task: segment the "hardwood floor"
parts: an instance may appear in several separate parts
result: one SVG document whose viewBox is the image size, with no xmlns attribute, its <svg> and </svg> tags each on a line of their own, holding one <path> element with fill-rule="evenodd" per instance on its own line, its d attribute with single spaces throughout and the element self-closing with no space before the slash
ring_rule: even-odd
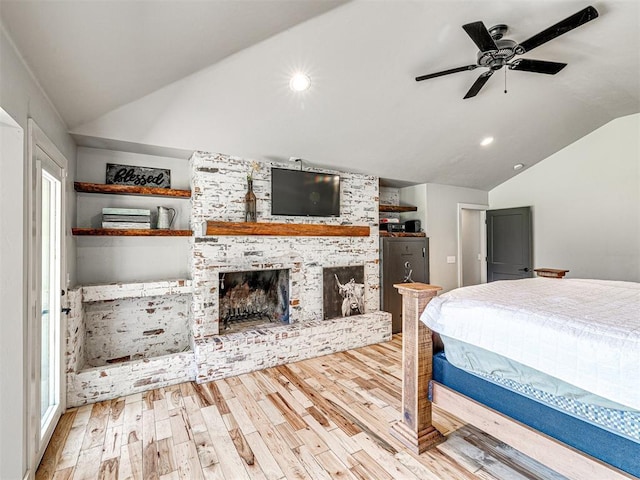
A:
<svg viewBox="0 0 640 480">
<path fill-rule="evenodd" d="M 388 432 L 390 422 L 398 419 L 401 400 L 401 337 L 397 334 L 391 342 L 335 354 L 200 385 L 187 383 L 72 409 L 63 416 L 36 474 L 36 479 L 142 479 L 146 480 L 207 479 L 231 480 L 242 479 L 408 479 L 550 479 L 563 478 L 545 467 L 478 430 L 438 410 L 434 409 L 434 421 L 449 440 L 419 457 L 402 447 Z"/>
</svg>

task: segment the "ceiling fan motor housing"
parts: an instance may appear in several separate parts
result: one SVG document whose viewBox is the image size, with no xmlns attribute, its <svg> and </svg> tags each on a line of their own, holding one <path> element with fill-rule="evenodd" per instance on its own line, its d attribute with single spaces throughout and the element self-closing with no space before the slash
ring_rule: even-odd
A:
<svg viewBox="0 0 640 480">
<path fill-rule="evenodd" d="M 516 55 L 520 55 L 524 53 L 524 49 L 519 44 L 512 40 L 502 38 L 494 41 L 498 49 L 478 52 L 477 60 L 478 66 L 487 67 L 493 70 L 497 70 L 501 68 L 505 65 Z"/>
</svg>

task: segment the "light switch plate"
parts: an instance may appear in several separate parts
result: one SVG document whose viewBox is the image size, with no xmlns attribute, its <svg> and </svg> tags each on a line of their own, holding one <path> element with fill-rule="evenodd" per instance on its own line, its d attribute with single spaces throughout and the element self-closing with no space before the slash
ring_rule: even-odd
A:
<svg viewBox="0 0 640 480">
<path fill-rule="evenodd" d="M 454 256 L 447 256 L 447 262 L 448 264 L 452 264 L 456 263 L 456 257 Z"/>
</svg>

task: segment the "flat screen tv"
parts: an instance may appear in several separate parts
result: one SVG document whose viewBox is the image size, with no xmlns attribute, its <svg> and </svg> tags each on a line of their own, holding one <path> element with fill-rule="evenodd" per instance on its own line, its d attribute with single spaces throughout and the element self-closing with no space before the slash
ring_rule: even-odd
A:
<svg viewBox="0 0 640 480">
<path fill-rule="evenodd" d="M 271 168 L 271 211 L 272 215 L 331 217 L 340 215 L 340 175 L 327 174 L 296 170 Z"/>
</svg>

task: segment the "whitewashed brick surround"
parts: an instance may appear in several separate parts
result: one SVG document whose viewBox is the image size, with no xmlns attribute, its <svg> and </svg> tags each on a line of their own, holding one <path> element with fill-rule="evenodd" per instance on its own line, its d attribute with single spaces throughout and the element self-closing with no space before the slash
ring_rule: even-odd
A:
<svg viewBox="0 0 640 480">
<path fill-rule="evenodd" d="M 340 237 L 230 236 L 204 237 L 204 224 L 207 220 L 226 221 L 244 221 L 244 198 L 247 186 L 247 174 L 252 171 L 252 161 L 219 154 L 196 152 L 191 159 L 192 183 L 192 210 L 191 224 L 197 230 L 192 245 L 192 276 L 194 288 L 194 314 L 193 337 L 198 339 L 219 334 L 218 323 L 218 276 L 220 272 L 259 269 L 258 265 L 287 264 L 294 266 L 291 276 L 291 305 L 292 323 L 322 320 L 322 268 L 327 267 L 363 265 L 365 270 L 365 313 L 379 311 L 378 181 L 376 177 L 339 172 L 341 179 L 341 217 L 303 217 L 271 216 L 270 211 L 270 170 L 272 166 L 281 167 L 286 165 L 271 163 L 253 164 L 254 191 L 257 197 L 257 222 L 300 223 L 370 226 L 372 231 L 368 237 Z"/>
<path fill-rule="evenodd" d="M 68 291 L 68 300 L 71 310 L 67 318 L 66 352 L 67 406 L 72 407 L 195 379 L 195 365 L 193 352 L 190 346 L 188 324 L 188 312 L 191 301 L 191 282 L 187 280 L 167 281 L 80 287 Z M 127 354 L 134 355 L 135 360 L 121 363 L 94 366 L 103 359 Z M 143 335 L 139 329 L 163 329 L 163 333 L 150 336 Z M 101 313 L 95 314 L 96 307 Z"/>
<path fill-rule="evenodd" d="M 197 373 L 196 382 L 201 383 L 328 354 L 390 340 L 391 336 L 391 314 L 384 312 L 376 312 L 368 314 L 329 320 L 312 321 L 290 325 L 283 325 L 261 330 L 253 330 L 199 340 L 195 342 L 195 349 Z"/>
</svg>

